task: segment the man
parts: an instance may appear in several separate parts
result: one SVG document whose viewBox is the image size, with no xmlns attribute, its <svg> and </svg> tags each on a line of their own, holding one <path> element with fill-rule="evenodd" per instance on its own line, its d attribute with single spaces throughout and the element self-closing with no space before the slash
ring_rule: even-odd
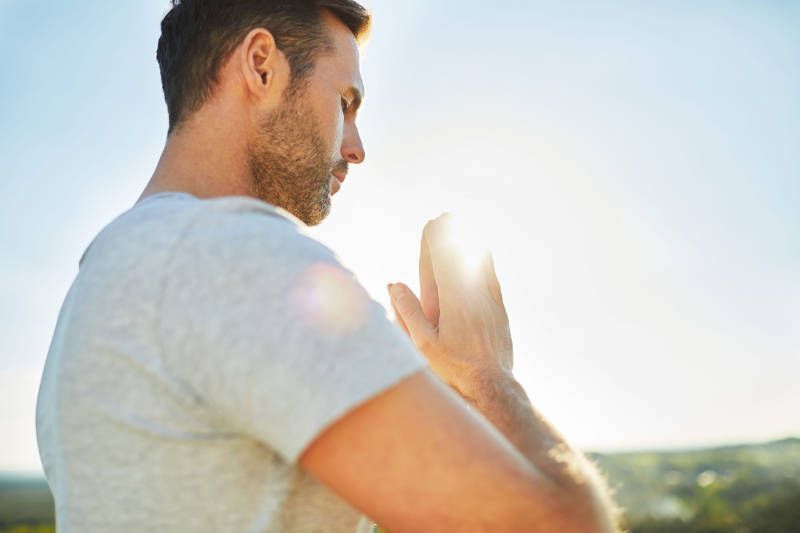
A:
<svg viewBox="0 0 800 533">
<path fill-rule="evenodd" d="M 351 0 L 286 1 L 254 0 L 181 0 L 165 15 L 157 53 L 170 120 L 168 140 L 158 165 L 138 204 L 101 231 L 84 254 L 78 275 L 64 302 L 45 368 L 37 408 L 37 429 L 41 458 L 55 498 L 58 531 L 369 531 L 374 521 L 389 531 L 607 531 L 614 528 L 607 496 L 594 471 L 533 408 L 512 373 L 512 345 L 501 292 L 490 260 L 484 263 L 477 279 L 466 274 L 447 239 L 448 215 L 427 223 L 423 233 L 420 262 L 421 301 L 402 283 L 389 288 L 402 330 L 392 323 L 331 251 L 308 237 L 303 228 L 323 221 L 350 165 L 366 158 L 355 122 L 364 90 L 358 67 L 358 44 L 370 26 L 368 12 Z"/>
</svg>

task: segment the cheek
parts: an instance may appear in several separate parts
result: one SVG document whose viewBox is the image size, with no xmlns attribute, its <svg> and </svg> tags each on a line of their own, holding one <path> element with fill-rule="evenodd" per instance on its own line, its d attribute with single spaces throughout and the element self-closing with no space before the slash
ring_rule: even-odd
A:
<svg viewBox="0 0 800 533">
<path fill-rule="evenodd" d="M 335 159 L 340 155 L 343 138 L 344 122 L 342 112 L 337 112 L 333 127 L 333 136 L 331 145 L 332 155 Z"/>
<path fill-rule="evenodd" d="M 341 104 L 338 98 L 334 99 L 327 98 L 318 100 L 321 105 L 316 106 L 317 116 L 319 120 L 319 134 L 326 144 L 329 151 L 329 156 L 333 162 L 338 162 L 341 158 L 341 146 L 343 141 L 344 129 L 344 117 L 341 108 Z"/>
<path fill-rule="evenodd" d="M 341 108 L 341 102 L 338 95 L 334 98 L 329 98 L 325 100 L 326 105 L 321 116 L 324 117 L 321 127 L 321 133 L 329 144 L 330 154 L 335 161 L 341 150 L 341 146 L 343 138 L 344 120 L 343 114 Z"/>
</svg>

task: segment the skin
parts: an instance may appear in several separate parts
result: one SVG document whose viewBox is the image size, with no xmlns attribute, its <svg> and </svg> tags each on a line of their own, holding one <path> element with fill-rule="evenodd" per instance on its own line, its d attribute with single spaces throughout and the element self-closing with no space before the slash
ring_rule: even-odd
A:
<svg viewBox="0 0 800 533">
<path fill-rule="evenodd" d="M 359 68 L 359 49 L 351 31 L 326 11 L 323 16 L 333 44 L 333 53 L 319 55 L 311 74 L 298 95 L 291 86 L 291 72 L 287 58 L 276 46 L 273 36 L 266 29 L 255 29 L 248 34 L 221 69 L 215 91 L 202 108 L 188 117 L 169 137 L 158 164 L 140 199 L 159 192 L 184 191 L 200 198 L 236 195 L 252 196 L 284 208 L 308 225 L 319 224 L 329 214 L 332 195 L 336 194 L 346 177 L 349 165 L 363 163 L 366 154 L 356 124 L 358 108 L 363 99 L 364 87 Z"/>
</svg>

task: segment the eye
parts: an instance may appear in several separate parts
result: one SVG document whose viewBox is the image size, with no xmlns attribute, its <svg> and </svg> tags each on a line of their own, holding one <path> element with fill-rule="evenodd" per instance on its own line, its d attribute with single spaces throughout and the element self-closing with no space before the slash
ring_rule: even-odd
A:
<svg viewBox="0 0 800 533">
<path fill-rule="evenodd" d="M 341 101 L 342 107 L 342 111 L 345 113 L 347 113 L 350 109 L 351 104 L 346 99 L 342 98 Z"/>
</svg>

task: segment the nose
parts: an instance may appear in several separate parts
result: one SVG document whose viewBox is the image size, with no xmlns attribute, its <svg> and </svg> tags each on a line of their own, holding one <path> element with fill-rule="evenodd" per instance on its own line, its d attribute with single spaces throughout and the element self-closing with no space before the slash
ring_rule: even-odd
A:
<svg viewBox="0 0 800 533">
<path fill-rule="evenodd" d="M 349 163 L 358 164 L 362 163 L 365 158 L 365 153 L 362 141 L 357 128 L 354 123 L 345 124 L 345 129 L 341 152 L 342 157 Z"/>
</svg>

